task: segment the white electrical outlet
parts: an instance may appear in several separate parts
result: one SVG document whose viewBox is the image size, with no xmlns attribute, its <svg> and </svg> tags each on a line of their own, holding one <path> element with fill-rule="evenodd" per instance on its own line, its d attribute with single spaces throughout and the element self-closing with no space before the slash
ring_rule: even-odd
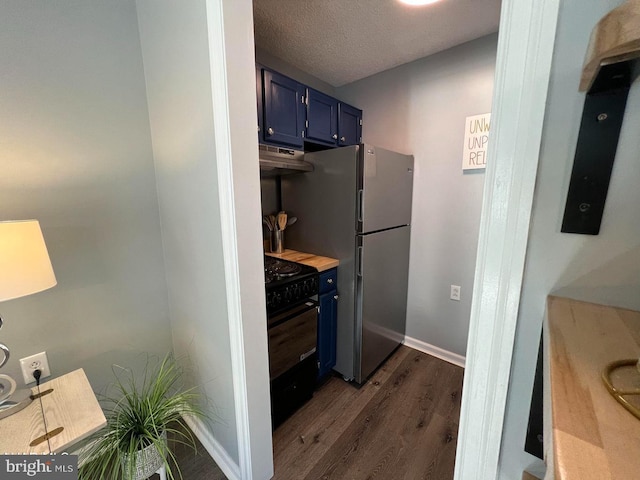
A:
<svg viewBox="0 0 640 480">
<path fill-rule="evenodd" d="M 24 381 L 27 384 L 34 382 L 33 372 L 38 369 L 41 371 L 41 379 L 51 376 L 48 360 L 45 351 L 40 353 L 36 354 L 20 359 L 20 363 Z"/>
<path fill-rule="evenodd" d="M 457 285 L 451 285 L 450 294 L 450 298 L 451 300 L 460 301 L 461 291 L 461 287 Z"/>
</svg>

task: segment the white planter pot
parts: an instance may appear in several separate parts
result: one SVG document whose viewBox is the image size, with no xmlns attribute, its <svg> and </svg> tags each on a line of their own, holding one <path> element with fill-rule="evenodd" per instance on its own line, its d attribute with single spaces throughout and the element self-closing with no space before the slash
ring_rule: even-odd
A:
<svg viewBox="0 0 640 480">
<path fill-rule="evenodd" d="M 124 473 L 124 478 L 127 480 L 144 480 L 148 478 L 164 466 L 165 461 L 161 452 L 159 452 L 155 445 L 151 445 L 136 452 L 135 469 L 133 473 L 133 477 L 129 477 L 129 472 L 127 467 L 128 459 L 128 454 L 121 459 Z M 167 439 L 166 432 L 163 432 L 162 437 L 164 444 L 164 448 L 166 452 Z"/>
</svg>

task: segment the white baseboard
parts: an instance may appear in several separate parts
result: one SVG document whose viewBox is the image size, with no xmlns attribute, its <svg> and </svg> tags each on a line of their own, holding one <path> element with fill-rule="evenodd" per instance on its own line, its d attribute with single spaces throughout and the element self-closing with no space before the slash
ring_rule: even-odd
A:
<svg viewBox="0 0 640 480">
<path fill-rule="evenodd" d="M 240 467 L 229 455 L 225 448 L 212 436 L 209 430 L 204 425 L 201 420 L 190 417 L 183 417 L 184 420 L 207 451 L 229 480 L 241 480 Z"/>
<path fill-rule="evenodd" d="M 406 346 L 438 358 L 463 368 L 465 367 L 466 358 L 464 356 L 445 350 L 441 348 L 411 337 L 405 335 L 404 343 Z"/>
</svg>

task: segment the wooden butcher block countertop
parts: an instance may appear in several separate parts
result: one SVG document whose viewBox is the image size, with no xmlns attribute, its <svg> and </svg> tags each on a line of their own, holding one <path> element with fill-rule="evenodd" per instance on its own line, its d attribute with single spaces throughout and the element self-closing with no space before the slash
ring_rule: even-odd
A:
<svg viewBox="0 0 640 480">
<path fill-rule="evenodd" d="M 264 254 L 274 257 L 303 264 L 309 266 L 316 268 L 320 272 L 339 266 L 339 261 L 333 258 L 321 256 L 313 254 L 295 251 L 296 250 L 285 249 L 283 253 L 280 254 L 268 252 Z"/>
<path fill-rule="evenodd" d="M 548 300 L 548 313 L 550 348 L 550 372 L 554 465 L 556 480 L 625 480 L 640 479 L 640 421 L 615 400 L 608 392 L 601 379 L 601 372 L 610 361 L 638 358 L 640 354 L 640 312 L 605 306 L 551 296 Z"/>
</svg>

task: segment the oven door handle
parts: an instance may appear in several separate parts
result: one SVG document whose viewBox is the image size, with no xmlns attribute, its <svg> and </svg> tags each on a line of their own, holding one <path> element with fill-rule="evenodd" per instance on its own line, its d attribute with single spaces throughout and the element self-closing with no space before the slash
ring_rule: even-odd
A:
<svg viewBox="0 0 640 480">
<path fill-rule="evenodd" d="M 307 352 L 300 355 L 300 361 L 302 361 L 309 357 L 315 353 L 316 353 L 316 347 L 313 347 L 312 349 Z"/>
<path fill-rule="evenodd" d="M 283 311 L 275 315 L 267 315 L 267 321 L 268 329 L 276 327 L 291 320 L 292 319 L 309 311 L 315 309 L 318 314 L 319 305 L 316 301 L 309 299 L 304 303 Z"/>
</svg>

